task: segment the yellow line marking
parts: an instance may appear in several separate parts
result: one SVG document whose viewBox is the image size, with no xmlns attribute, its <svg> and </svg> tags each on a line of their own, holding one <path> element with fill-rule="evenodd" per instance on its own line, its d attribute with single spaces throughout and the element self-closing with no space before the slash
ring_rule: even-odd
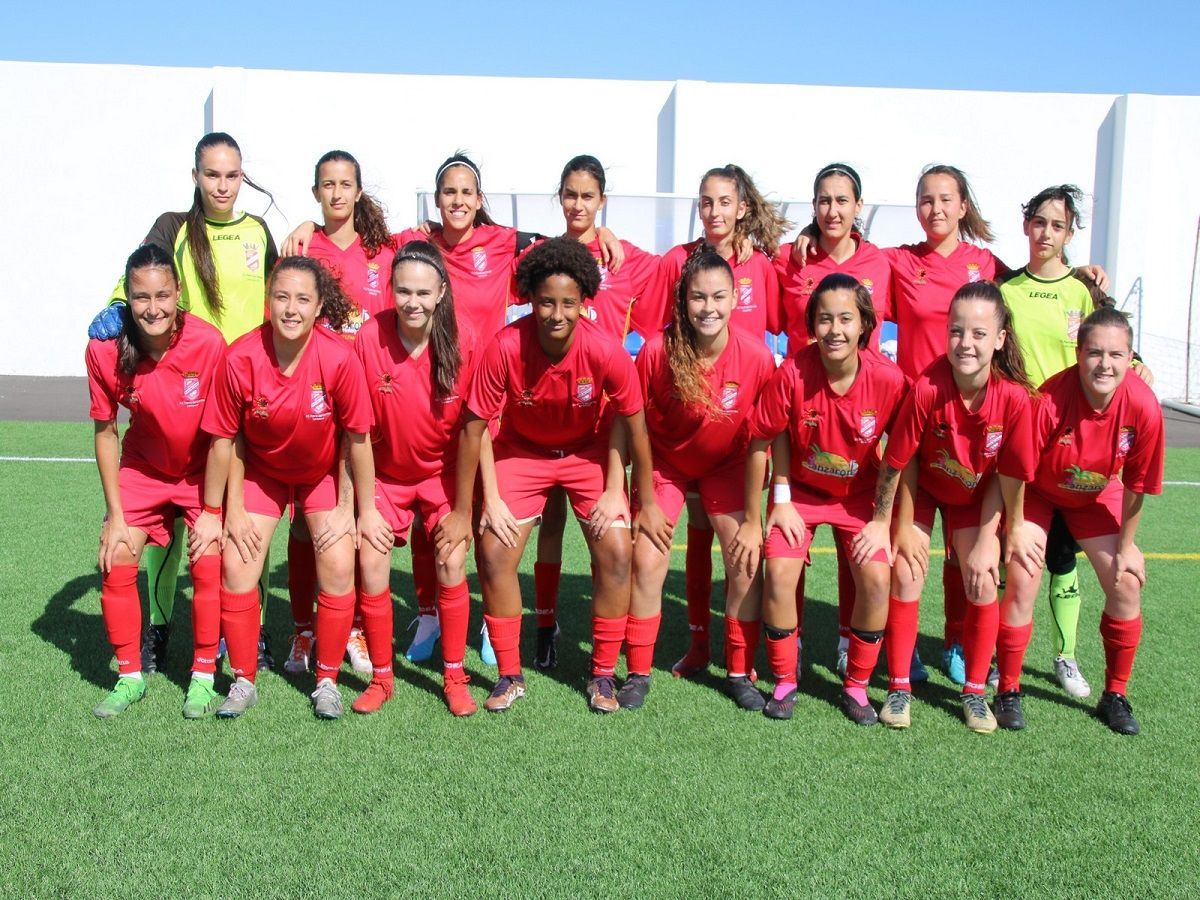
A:
<svg viewBox="0 0 1200 900">
<path fill-rule="evenodd" d="M 1144 559 L 1153 560 L 1184 561 L 1195 561 L 1200 560 L 1200 552 L 1143 552 Z M 812 547 L 809 552 L 816 555 L 831 555 L 835 553 L 835 547 Z M 672 551 L 680 552 L 688 549 L 686 544 L 672 544 Z M 937 548 L 931 548 L 931 555 L 944 555 L 944 550 Z M 720 555 L 720 548 L 715 546 L 712 551 L 714 555 Z M 1084 554 L 1080 553 L 1079 557 L 1084 559 Z"/>
</svg>

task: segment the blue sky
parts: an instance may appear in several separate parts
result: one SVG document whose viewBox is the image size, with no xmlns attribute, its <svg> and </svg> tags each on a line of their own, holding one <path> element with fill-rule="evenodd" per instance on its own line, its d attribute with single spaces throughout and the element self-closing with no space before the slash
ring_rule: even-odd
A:
<svg viewBox="0 0 1200 900">
<path fill-rule="evenodd" d="M 1031 2 L 873 2 L 826 4 L 807 2 L 587 2 L 457 3 L 429 2 L 293 3 L 83 3 L 71 1 L 10 5 L 0 37 L 0 59 L 373 72 L 767 82 L 843 85 L 1114 93 L 1200 94 L 1200 2 Z"/>
</svg>

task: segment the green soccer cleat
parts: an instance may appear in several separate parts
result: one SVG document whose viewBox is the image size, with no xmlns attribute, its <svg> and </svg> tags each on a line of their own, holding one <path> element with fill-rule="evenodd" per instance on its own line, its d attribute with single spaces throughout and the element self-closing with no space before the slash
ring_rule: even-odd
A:
<svg viewBox="0 0 1200 900">
<path fill-rule="evenodd" d="M 109 718 L 117 716 L 125 711 L 134 703 L 141 700 L 145 695 L 145 683 L 143 678 L 123 677 L 119 678 L 114 689 L 92 710 L 95 716 L 101 718 Z"/>
<path fill-rule="evenodd" d="M 182 710 L 183 717 L 187 719 L 199 719 L 215 713 L 223 699 L 215 690 L 213 681 L 200 678 L 193 677 L 190 682 Z"/>
</svg>

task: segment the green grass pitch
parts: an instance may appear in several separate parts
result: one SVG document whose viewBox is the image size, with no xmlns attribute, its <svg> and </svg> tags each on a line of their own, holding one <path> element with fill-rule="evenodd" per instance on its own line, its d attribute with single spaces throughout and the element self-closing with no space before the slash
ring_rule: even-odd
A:
<svg viewBox="0 0 1200 900">
<path fill-rule="evenodd" d="M 90 712 L 116 678 L 100 616 L 95 550 L 103 503 L 94 464 L 0 462 L 0 775 L 0 896 L 207 897 L 419 895 L 745 897 L 842 896 L 1194 896 L 1200 885 L 1200 726 L 1192 704 L 1197 678 L 1200 486 L 1169 486 L 1147 505 L 1140 542 L 1150 558 L 1143 641 L 1130 691 L 1144 734 L 1131 740 L 1109 733 L 1090 713 L 1093 701 L 1072 701 L 1053 682 L 1050 633 L 1043 601 L 1025 669 L 1027 731 L 978 737 L 961 725 L 955 690 L 935 667 L 941 646 L 940 579 L 934 577 L 923 601 L 920 649 L 933 677 L 917 689 L 913 728 L 903 733 L 852 727 L 836 709 L 834 560 L 818 554 L 810 577 L 802 696 L 788 724 L 740 712 L 721 694 L 718 668 L 698 683 L 674 680 L 668 669 L 687 644 L 681 552 L 674 556 L 652 689 L 644 710 L 604 717 L 589 714 L 582 693 L 588 653 L 589 570 L 581 538 L 569 531 L 560 606 L 564 631 L 560 668 L 549 676 L 528 670 L 529 695 L 509 713 L 454 720 L 443 707 L 439 667 L 397 663 L 397 695 L 379 715 L 325 724 L 310 713 L 311 676 L 261 676 L 260 705 L 242 720 L 188 722 L 179 717 L 190 659 L 188 580 L 183 577 L 167 671 L 149 679 L 147 699 L 116 720 L 100 722 Z M 0 456 L 90 457 L 90 425 L 1 423 Z M 1080 663 L 1097 692 L 1102 676 L 1099 586 L 1084 563 Z M 281 528 L 275 542 L 269 625 L 281 660 L 289 631 Z M 402 652 L 413 607 L 406 551 L 395 553 L 397 647 Z M 467 668 L 481 702 L 495 675 L 478 658 L 479 602 L 475 593 Z M 1200 483 L 1200 451 L 1170 450 L 1166 478 Z M 346 668 L 341 681 L 347 701 L 366 685 Z M 532 592 L 532 551 L 522 575 L 528 605 Z M 870 692 L 877 704 L 885 693 L 881 667 Z M 526 657 L 532 653 L 532 618 L 525 628 Z"/>
</svg>

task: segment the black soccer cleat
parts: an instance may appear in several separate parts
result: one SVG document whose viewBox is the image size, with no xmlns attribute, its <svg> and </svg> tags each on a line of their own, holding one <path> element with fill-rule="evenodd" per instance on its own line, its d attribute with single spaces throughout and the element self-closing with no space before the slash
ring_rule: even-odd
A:
<svg viewBox="0 0 1200 900">
<path fill-rule="evenodd" d="M 650 689 L 650 675 L 630 674 L 617 693 L 617 701 L 622 709 L 632 710 L 641 708 Z"/>
<path fill-rule="evenodd" d="M 1137 735 L 1140 731 L 1140 726 L 1125 695 L 1119 693 L 1106 691 L 1102 695 L 1096 710 L 1096 714 L 1111 730 L 1124 735 Z"/>
<path fill-rule="evenodd" d="M 777 699 L 773 696 L 765 703 L 763 710 L 764 715 L 770 718 L 782 720 L 791 719 L 797 698 L 797 690 L 792 688 L 784 697 Z"/>
<path fill-rule="evenodd" d="M 1022 709 L 1022 699 L 1020 691 L 1008 691 L 997 695 L 993 703 L 994 715 L 999 727 L 1008 730 L 1021 730 L 1025 728 L 1026 724 Z"/>
<path fill-rule="evenodd" d="M 262 671 L 271 670 L 274 666 L 274 659 L 270 647 L 269 636 L 265 626 L 261 626 L 257 648 L 257 670 Z"/>
<path fill-rule="evenodd" d="M 156 625 L 152 623 L 146 627 L 141 646 L 141 666 L 143 674 L 155 674 L 165 667 L 166 653 L 170 632 L 170 623 Z"/>
<path fill-rule="evenodd" d="M 557 647 L 560 629 L 557 623 L 553 626 L 538 627 L 537 631 L 536 650 L 534 661 L 535 668 L 541 671 L 548 671 L 556 668 L 558 664 Z"/>
<path fill-rule="evenodd" d="M 766 699 L 747 676 L 730 676 L 726 678 L 727 692 L 741 710 L 756 712 L 763 710 L 766 704 Z"/>
</svg>

